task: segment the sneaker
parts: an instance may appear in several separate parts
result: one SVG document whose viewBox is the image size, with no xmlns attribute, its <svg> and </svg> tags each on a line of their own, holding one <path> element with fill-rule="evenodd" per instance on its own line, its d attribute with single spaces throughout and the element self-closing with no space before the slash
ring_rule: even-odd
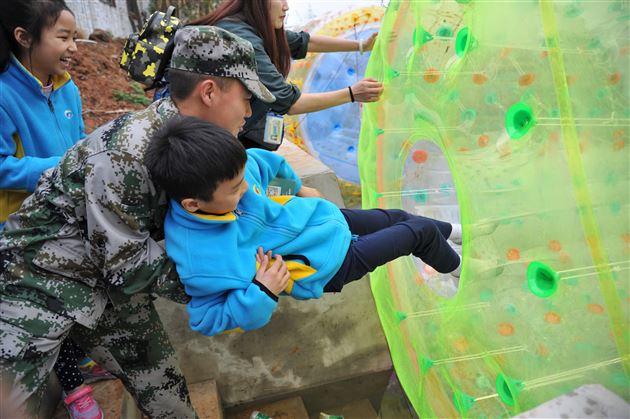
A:
<svg viewBox="0 0 630 419">
<path fill-rule="evenodd" d="M 114 376 L 90 358 L 86 358 L 87 361 L 81 361 L 79 364 L 79 369 L 83 377 L 85 383 L 87 384 L 102 380 L 106 380 L 115 379 L 116 377 Z"/>
<path fill-rule="evenodd" d="M 494 257 L 484 259 L 468 258 L 467 262 L 469 270 L 476 276 L 481 277 L 498 276 L 502 274 L 504 270 L 504 266 L 500 264 L 500 261 Z M 452 249 L 456 252 L 460 259 L 460 263 L 456 269 L 448 273 L 454 280 L 454 284 L 458 287 L 463 265 L 464 263 L 462 255 L 462 246 L 457 244 L 449 243 Z M 431 271 L 436 272 L 435 269 L 425 263 L 425 271 L 429 272 Z"/>
<path fill-rule="evenodd" d="M 498 276 L 503 273 L 504 269 L 499 260 L 495 258 L 484 259 L 468 258 L 467 262 L 469 271 L 478 277 L 487 277 Z M 461 247 L 452 246 L 456 251 L 460 257 L 460 265 L 453 271 L 448 274 L 458 279 L 460 278 L 463 264 L 463 260 L 461 254 Z"/>
<path fill-rule="evenodd" d="M 481 236 L 485 236 L 494 233 L 499 224 L 497 221 L 483 221 L 476 224 L 469 226 L 469 231 L 472 235 L 473 238 Z M 448 239 L 452 242 L 457 245 L 462 245 L 462 229 L 461 225 L 457 224 L 452 224 L 452 230 L 451 235 Z"/>
<path fill-rule="evenodd" d="M 82 385 L 65 396 L 64 403 L 71 419 L 104 419 L 104 415 L 96 400 L 91 396 L 92 387 L 84 385 Z"/>
</svg>

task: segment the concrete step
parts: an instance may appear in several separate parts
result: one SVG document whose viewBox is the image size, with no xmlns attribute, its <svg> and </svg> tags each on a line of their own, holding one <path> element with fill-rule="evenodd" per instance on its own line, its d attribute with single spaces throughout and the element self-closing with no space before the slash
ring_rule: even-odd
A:
<svg viewBox="0 0 630 419">
<path fill-rule="evenodd" d="M 210 380 L 204 382 L 196 383 L 189 386 L 190 395 L 192 403 L 200 419 L 224 419 L 220 397 L 215 380 Z"/>
<path fill-rule="evenodd" d="M 274 419 L 309 419 L 308 413 L 302 400 L 300 397 L 292 397 L 292 398 L 281 400 L 271 403 L 252 406 L 244 410 L 231 413 L 227 413 L 225 419 L 249 419 L 254 411 L 260 412 Z"/>
<path fill-rule="evenodd" d="M 378 419 L 377 413 L 368 399 L 363 399 L 359 400 L 353 401 L 345 405 L 331 408 L 316 416 L 311 416 L 311 419 L 327 418 L 325 415 L 336 416 L 341 416 L 345 419 Z"/>
</svg>

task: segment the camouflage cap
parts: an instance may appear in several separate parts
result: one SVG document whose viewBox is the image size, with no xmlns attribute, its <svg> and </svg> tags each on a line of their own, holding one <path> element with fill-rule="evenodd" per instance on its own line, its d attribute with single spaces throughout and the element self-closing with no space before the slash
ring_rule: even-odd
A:
<svg viewBox="0 0 630 419">
<path fill-rule="evenodd" d="M 212 26 L 188 26 L 180 29 L 176 32 L 174 40 L 175 44 L 169 68 L 222 77 L 238 78 L 253 95 L 264 102 L 270 103 L 275 101 L 275 97 L 259 80 L 254 49 L 250 42 L 223 29 Z"/>
</svg>

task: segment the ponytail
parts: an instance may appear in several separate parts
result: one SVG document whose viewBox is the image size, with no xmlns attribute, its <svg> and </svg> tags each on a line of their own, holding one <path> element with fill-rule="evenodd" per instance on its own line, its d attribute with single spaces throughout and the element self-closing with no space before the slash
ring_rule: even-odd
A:
<svg viewBox="0 0 630 419">
<path fill-rule="evenodd" d="M 30 0 L 8 1 L 2 0 L 0 3 L 0 72 L 5 71 L 9 63 L 11 54 L 19 55 L 22 48 L 15 39 L 14 32 L 16 28 L 20 27 L 27 31 L 32 41 L 31 46 L 36 45 L 40 42 L 42 33 L 44 29 L 55 24 L 62 11 L 72 12 L 65 3 L 64 0 Z"/>
</svg>

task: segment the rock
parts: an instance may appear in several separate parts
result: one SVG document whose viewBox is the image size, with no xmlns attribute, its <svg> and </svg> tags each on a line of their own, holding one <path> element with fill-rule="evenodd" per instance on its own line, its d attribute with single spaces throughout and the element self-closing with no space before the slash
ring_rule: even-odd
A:
<svg viewBox="0 0 630 419">
<path fill-rule="evenodd" d="M 89 35 L 89 39 L 91 40 L 110 43 L 113 39 L 113 36 L 111 32 L 104 30 L 100 29 L 96 29 Z"/>
</svg>

